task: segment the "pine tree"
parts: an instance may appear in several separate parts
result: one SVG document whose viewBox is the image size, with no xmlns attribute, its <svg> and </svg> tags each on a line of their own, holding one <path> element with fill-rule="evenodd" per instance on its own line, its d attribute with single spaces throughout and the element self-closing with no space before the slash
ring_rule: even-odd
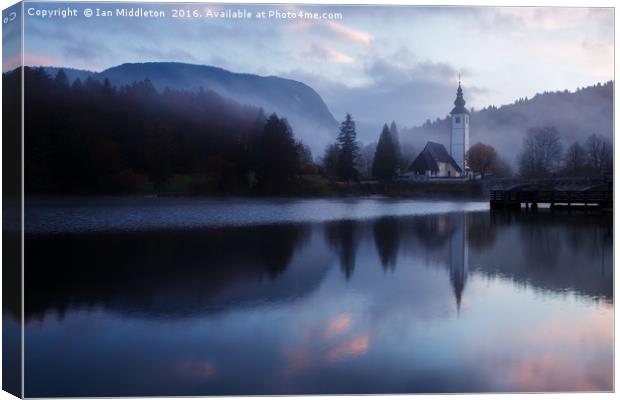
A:
<svg viewBox="0 0 620 400">
<path fill-rule="evenodd" d="M 60 87 L 64 89 L 64 88 L 69 87 L 69 81 L 65 72 L 63 69 L 59 69 L 55 77 L 55 83 Z"/>
<path fill-rule="evenodd" d="M 357 171 L 355 168 L 355 164 L 359 151 L 359 147 L 356 141 L 356 136 L 355 123 L 350 114 L 347 113 L 345 120 L 341 123 L 339 135 L 337 140 L 339 149 L 338 171 L 338 175 L 341 180 L 348 181 L 357 179 Z"/>
<path fill-rule="evenodd" d="M 81 92 L 83 87 L 82 83 L 80 79 L 81 78 L 76 78 L 71 87 L 74 92 Z"/>
<path fill-rule="evenodd" d="M 399 135 L 397 127 L 395 121 L 392 121 L 391 125 L 390 126 L 390 132 L 394 146 L 396 154 L 397 162 L 397 168 L 400 168 L 401 170 L 406 168 L 406 167 L 402 165 L 402 152 L 399 139 Z"/>
<path fill-rule="evenodd" d="M 264 189 L 278 191 L 286 188 L 289 183 L 294 179 L 299 170 L 299 157 L 293 133 L 286 119 L 282 118 L 278 118 L 277 114 L 272 114 L 266 121 L 259 145 L 260 155 L 257 171 L 257 177 L 259 185 Z"/>
<path fill-rule="evenodd" d="M 103 88 L 103 93 L 106 95 L 110 95 L 114 93 L 114 89 L 111 84 L 108 78 L 106 78 L 104 79 Z"/>
<path fill-rule="evenodd" d="M 372 170 L 373 176 L 377 179 L 383 182 L 391 182 L 394 178 L 398 166 L 398 162 L 396 154 L 396 150 L 392 135 L 387 125 L 385 123 L 380 137 L 375 154 Z"/>
</svg>

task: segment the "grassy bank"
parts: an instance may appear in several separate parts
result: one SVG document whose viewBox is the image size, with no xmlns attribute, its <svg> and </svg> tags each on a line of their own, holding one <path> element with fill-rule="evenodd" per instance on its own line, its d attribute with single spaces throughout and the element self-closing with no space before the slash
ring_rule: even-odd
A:
<svg viewBox="0 0 620 400">
<path fill-rule="evenodd" d="M 465 181 L 461 182 L 397 182 L 386 184 L 375 182 L 334 182 L 317 175 L 304 175 L 291 184 L 286 190 L 277 190 L 262 191 L 257 188 L 240 188 L 232 192 L 218 190 L 217 187 L 200 183 L 196 178 L 185 176 L 175 175 L 160 187 L 160 191 L 155 191 L 151 185 L 141 194 L 155 194 L 164 196 L 205 195 L 271 196 L 276 195 L 299 197 L 334 197 L 357 196 L 378 196 L 412 198 L 484 198 L 480 182 Z"/>
<path fill-rule="evenodd" d="M 484 198 L 480 182 L 465 181 L 439 182 L 426 181 L 422 182 L 395 182 L 387 184 L 376 182 L 341 182 L 331 181 L 317 174 L 302 175 L 284 187 L 272 186 L 268 188 L 261 188 L 253 178 L 249 183 L 224 184 L 222 177 L 206 174 L 176 174 L 157 185 L 141 174 L 127 173 L 116 177 L 114 181 L 106 185 L 110 190 L 93 192 L 76 190 L 55 192 L 51 191 L 31 192 L 27 195 L 111 195 L 120 196 L 129 195 L 136 196 L 230 196 L 249 197 L 278 196 L 311 198 L 312 197 L 357 197 L 380 196 L 398 198 L 447 198 L 480 199 Z"/>
</svg>

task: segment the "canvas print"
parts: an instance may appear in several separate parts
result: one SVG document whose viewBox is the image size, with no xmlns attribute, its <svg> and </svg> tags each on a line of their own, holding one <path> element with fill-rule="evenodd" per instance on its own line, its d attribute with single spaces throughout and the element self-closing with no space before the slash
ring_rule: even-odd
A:
<svg viewBox="0 0 620 400">
<path fill-rule="evenodd" d="M 613 381 L 613 176 L 614 8 L 86 2 L 24 2 L 3 11 L 4 221 L 3 389 L 21 397 L 63 397 L 556 392 L 613 392 Z"/>
</svg>

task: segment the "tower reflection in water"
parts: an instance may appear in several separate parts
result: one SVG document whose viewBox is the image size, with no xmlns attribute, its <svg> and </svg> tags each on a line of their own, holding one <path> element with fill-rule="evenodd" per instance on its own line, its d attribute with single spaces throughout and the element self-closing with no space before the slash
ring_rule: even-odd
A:
<svg viewBox="0 0 620 400">
<path fill-rule="evenodd" d="M 433 392 L 612 389 L 613 385 L 613 224 L 609 215 L 565 215 L 540 212 L 536 215 L 520 213 L 459 212 L 313 223 L 237 227 L 179 231 L 36 235 L 27 236 L 25 366 L 29 369 L 28 394 L 36 398 L 44 395 L 181 394 L 185 395 L 240 394 L 240 381 L 245 394 Z M 292 360 L 296 368 L 284 387 L 282 370 L 288 373 Z M 396 380 L 385 380 L 387 370 Z"/>
<path fill-rule="evenodd" d="M 450 238 L 450 252 L 449 257 L 450 279 L 454 292 L 456 301 L 457 311 L 460 311 L 462 297 L 466 282 L 468 270 L 468 261 L 467 230 L 467 220 L 464 213 L 451 215 L 454 226 L 454 230 Z"/>
</svg>

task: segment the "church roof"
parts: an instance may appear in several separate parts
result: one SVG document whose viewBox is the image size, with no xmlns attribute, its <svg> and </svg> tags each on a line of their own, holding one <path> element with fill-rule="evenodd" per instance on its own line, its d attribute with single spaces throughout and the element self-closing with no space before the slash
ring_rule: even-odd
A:
<svg viewBox="0 0 620 400">
<path fill-rule="evenodd" d="M 422 152 L 418 155 L 409 168 L 409 170 L 422 174 L 429 170 L 432 171 L 438 171 L 439 169 L 438 162 L 448 163 L 459 172 L 463 172 L 455 161 L 449 154 L 444 146 L 441 144 L 428 141 Z"/>
<path fill-rule="evenodd" d="M 469 114 L 469 112 L 465 107 L 466 102 L 465 101 L 463 97 L 463 94 L 460 82 L 457 91 L 457 96 L 454 102 L 455 107 L 454 107 L 450 113 L 451 114 Z"/>
</svg>

